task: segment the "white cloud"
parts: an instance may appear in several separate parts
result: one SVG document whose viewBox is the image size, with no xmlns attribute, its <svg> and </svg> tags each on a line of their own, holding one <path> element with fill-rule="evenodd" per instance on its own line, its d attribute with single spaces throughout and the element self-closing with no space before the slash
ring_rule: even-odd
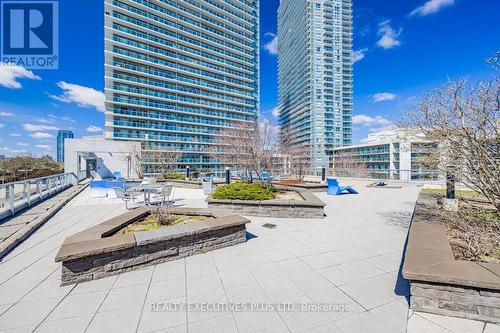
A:
<svg viewBox="0 0 500 333">
<path fill-rule="evenodd" d="M 381 92 L 383 93 L 378 93 L 372 96 L 374 102 L 380 102 L 393 100 L 398 96 L 394 94 L 386 92 Z"/>
<path fill-rule="evenodd" d="M 51 125 L 47 125 L 31 124 L 23 124 L 22 126 L 25 130 L 30 132 L 45 131 L 58 130 L 59 128 L 55 126 Z"/>
<path fill-rule="evenodd" d="M 5 124 L 1 123 L 0 124 L 0 128 L 6 127 L 5 126 Z"/>
<path fill-rule="evenodd" d="M 18 79 L 23 79 L 23 78 L 35 80 L 41 80 L 41 78 L 33 73 L 33 72 L 28 70 L 23 67 L 15 65 L 10 65 L 0 62 L 0 86 L 12 89 L 17 89 L 22 88 L 22 86 Z"/>
<path fill-rule="evenodd" d="M 412 11 L 409 15 L 412 16 L 418 15 L 420 16 L 424 16 L 435 13 L 444 8 L 455 4 L 455 0 L 429 0 L 421 6 Z"/>
<path fill-rule="evenodd" d="M 23 154 L 29 152 L 25 149 L 13 149 L 9 147 L 3 146 L 5 147 L 0 147 L 0 151 L 4 151 L 9 153 L 12 154 Z"/>
<path fill-rule="evenodd" d="M 10 117 L 14 116 L 14 114 L 10 112 L 0 112 L 0 116 L 5 117 Z"/>
<path fill-rule="evenodd" d="M 65 121 L 72 122 L 76 122 L 75 120 L 68 116 L 60 117 L 53 114 L 48 114 L 48 117 L 51 118 L 55 120 L 55 119 L 59 119 Z"/>
<path fill-rule="evenodd" d="M 51 149 L 51 146 L 49 145 L 37 144 L 36 146 L 37 148 L 46 149 Z"/>
<path fill-rule="evenodd" d="M 63 90 L 63 94 L 58 96 L 54 95 L 50 95 L 50 97 L 61 102 L 68 103 L 76 103 L 79 107 L 88 108 L 95 107 L 98 111 L 105 112 L 105 96 L 103 92 L 91 88 L 69 83 L 63 81 L 59 81 L 57 85 Z"/>
<path fill-rule="evenodd" d="M 352 59 L 353 63 L 355 63 L 365 58 L 366 53 L 368 50 L 368 48 L 364 48 L 362 49 L 353 51 L 352 55 Z"/>
<path fill-rule="evenodd" d="M 393 123 L 389 120 L 381 116 L 371 116 L 364 114 L 360 114 L 358 115 L 354 115 L 352 121 L 353 121 L 353 125 L 372 126 L 387 126 L 392 124 Z"/>
<path fill-rule="evenodd" d="M 272 115 L 272 116 L 277 118 L 278 116 L 279 118 L 279 109 L 277 106 L 275 107 L 274 108 L 270 110 L 270 112 Z"/>
<path fill-rule="evenodd" d="M 90 125 L 87 129 L 86 128 L 87 132 L 95 133 L 96 132 L 101 132 L 103 131 L 102 128 L 92 125 Z"/>
<path fill-rule="evenodd" d="M 377 127 L 369 129 L 369 132 L 381 132 L 390 130 L 394 130 L 395 129 L 395 125 L 392 123 L 389 124 L 385 126 Z"/>
<path fill-rule="evenodd" d="M 48 124 L 53 123 L 53 120 L 51 120 L 43 118 L 40 118 L 36 120 L 39 122 Z"/>
<path fill-rule="evenodd" d="M 399 46 L 401 43 L 399 38 L 403 30 L 404 29 L 400 28 L 396 31 L 391 25 L 391 21 L 387 20 L 379 24 L 378 36 L 379 34 L 380 38 L 377 43 L 378 46 L 384 49 L 390 49 Z"/>
<path fill-rule="evenodd" d="M 75 120 L 67 116 L 59 118 L 64 121 L 75 122 L 76 122 Z"/>
<path fill-rule="evenodd" d="M 20 146 L 30 146 L 26 143 L 22 142 L 19 142 L 15 145 Z"/>
<path fill-rule="evenodd" d="M 47 139 L 54 138 L 54 136 L 52 134 L 44 132 L 37 132 L 30 135 L 30 136 L 37 139 Z"/>
<path fill-rule="evenodd" d="M 273 33 L 266 33 L 265 35 L 273 38 L 270 41 L 264 45 L 264 47 L 268 52 L 269 54 L 273 55 L 277 55 L 278 53 L 278 36 Z"/>
<path fill-rule="evenodd" d="M 13 137 L 18 137 L 23 136 L 21 134 L 17 133 L 11 133 L 10 136 Z"/>
</svg>

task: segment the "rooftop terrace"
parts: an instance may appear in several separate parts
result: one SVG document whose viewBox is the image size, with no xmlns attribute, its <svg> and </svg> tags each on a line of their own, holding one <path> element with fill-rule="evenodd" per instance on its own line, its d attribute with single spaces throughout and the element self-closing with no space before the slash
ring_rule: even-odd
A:
<svg viewBox="0 0 500 333">
<path fill-rule="evenodd" d="M 409 223 L 419 190 L 415 184 L 404 184 L 401 189 L 366 188 L 364 182 L 346 181 L 360 190 L 360 195 L 328 196 L 324 193 L 314 193 L 326 203 L 326 219 L 299 219 L 251 217 L 251 223 L 247 225 L 248 241 L 242 244 L 94 281 L 61 287 L 61 264 L 53 261 L 65 238 L 127 211 L 120 199 L 92 199 L 87 189 L 71 201 L 30 237 L 0 261 L 0 331 L 33 332 L 151 332 L 407 332 L 464 332 L 498 332 L 499 326 L 475 321 L 408 312 L 409 285 L 400 272 Z M 263 306 L 271 303 L 294 304 L 327 304 L 336 306 L 328 311 L 305 311 L 291 312 L 280 306 L 267 311 L 242 311 L 236 308 L 210 312 L 185 307 L 169 311 L 161 311 L 166 303 L 211 305 L 221 303 L 244 304 L 259 303 Z M 176 198 L 183 198 L 184 207 L 207 207 L 200 189 L 176 189 Z M 277 225 L 272 230 L 262 226 L 266 223 Z"/>
</svg>

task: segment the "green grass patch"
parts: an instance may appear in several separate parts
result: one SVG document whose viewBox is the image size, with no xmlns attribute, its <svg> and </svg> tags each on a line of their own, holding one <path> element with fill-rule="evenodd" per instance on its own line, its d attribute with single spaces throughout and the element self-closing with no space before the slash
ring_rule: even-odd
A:
<svg viewBox="0 0 500 333">
<path fill-rule="evenodd" d="M 272 185 L 267 185 L 256 183 L 241 182 L 233 183 L 217 187 L 213 193 L 213 198 L 217 199 L 240 200 L 269 200 L 275 198 L 275 194 L 278 190 Z"/>
<path fill-rule="evenodd" d="M 481 221 L 489 223 L 500 223 L 500 216 L 497 212 L 483 211 L 479 211 L 477 212 L 473 212 L 471 215 L 478 220 Z"/>
<path fill-rule="evenodd" d="M 456 190 L 454 194 L 458 197 L 467 198 L 484 198 L 484 197 L 481 193 L 471 190 Z M 424 193 L 430 193 L 442 196 L 446 196 L 446 190 L 444 189 L 437 189 L 426 188 L 422 189 L 423 194 Z"/>
<path fill-rule="evenodd" d="M 173 180 L 183 180 L 187 177 L 184 174 L 180 173 L 169 172 L 169 173 L 162 174 L 164 179 Z"/>
</svg>

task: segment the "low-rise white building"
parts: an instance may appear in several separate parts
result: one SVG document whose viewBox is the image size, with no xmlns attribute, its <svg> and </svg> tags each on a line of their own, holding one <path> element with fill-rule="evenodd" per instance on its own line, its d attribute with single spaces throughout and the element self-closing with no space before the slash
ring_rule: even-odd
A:
<svg viewBox="0 0 500 333">
<path fill-rule="evenodd" d="M 96 137 L 85 137 L 78 139 L 67 139 L 64 141 L 65 157 L 65 163 L 64 168 L 65 172 L 71 172 L 79 176 L 80 179 L 92 176 L 95 179 L 111 178 L 115 172 L 120 172 L 123 177 L 128 178 L 137 178 L 137 175 L 132 165 L 134 156 L 137 152 L 140 152 L 140 142 L 124 141 L 106 140 L 101 136 Z"/>
<path fill-rule="evenodd" d="M 418 158 L 425 154 L 429 154 L 432 150 L 436 148 L 435 144 L 428 142 L 422 136 L 403 129 L 396 129 L 372 133 L 360 144 L 335 149 L 331 167 L 337 176 L 382 179 L 388 179 L 408 181 L 415 180 L 433 180 L 437 179 L 438 175 L 436 171 L 423 165 Z"/>
</svg>

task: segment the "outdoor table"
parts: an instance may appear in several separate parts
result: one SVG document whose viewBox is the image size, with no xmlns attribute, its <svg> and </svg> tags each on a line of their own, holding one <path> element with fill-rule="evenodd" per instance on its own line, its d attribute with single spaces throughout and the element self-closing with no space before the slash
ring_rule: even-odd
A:
<svg viewBox="0 0 500 333">
<path fill-rule="evenodd" d="M 139 190 L 143 192 L 144 198 L 144 204 L 146 205 L 150 205 L 151 203 L 150 201 L 151 197 L 151 193 L 155 193 L 153 192 L 159 193 L 161 190 L 161 186 L 157 185 L 142 185 L 138 187 Z"/>
</svg>

